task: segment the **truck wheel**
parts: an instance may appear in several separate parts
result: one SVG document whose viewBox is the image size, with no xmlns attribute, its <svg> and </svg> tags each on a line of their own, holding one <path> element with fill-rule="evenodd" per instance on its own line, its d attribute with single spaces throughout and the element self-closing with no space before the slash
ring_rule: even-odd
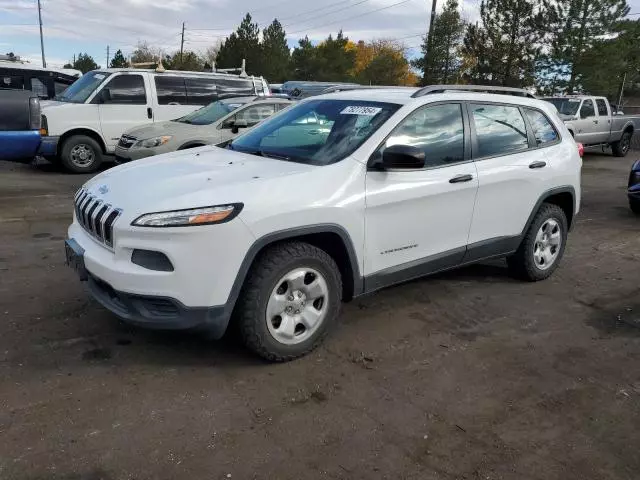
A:
<svg viewBox="0 0 640 480">
<path fill-rule="evenodd" d="M 556 205 L 544 203 L 535 216 L 525 235 L 516 253 L 507 259 L 510 270 L 516 277 L 529 281 L 538 281 L 548 278 L 557 267 L 563 255 L 566 243 L 568 230 L 566 217 L 562 209 Z"/>
<path fill-rule="evenodd" d="M 246 346 L 269 361 L 281 362 L 295 359 L 312 351 L 323 341 L 338 318 L 341 301 L 342 284 L 339 270 L 335 262 L 325 251 L 304 242 L 287 242 L 269 248 L 259 255 L 247 276 L 235 314 L 241 336 Z"/>
<path fill-rule="evenodd" d="M 74 173 L 90 173 L 96 171 L 102 163 L 102 150 L 99 144 L 93 138 L 83 135 L 74 135 L 67 139 L 64 143 L 61 150 L 61 161 L 65 169 Z"/>
<path fill-rule="evenodd" d="M 613 155 L 617 157 L 625 157 L 628 152 L 630 148 L 632 133 L 627 131 L 623 133 L 623 134 L 620 140 L 611 144 Z"/>
<path fill-rule="evenodd" d="M 629 202 L 630 208 L 634 214 L 640 215 L 640 201 L 638 200 L 631 200 L 630 198 Z"/>
</svg>

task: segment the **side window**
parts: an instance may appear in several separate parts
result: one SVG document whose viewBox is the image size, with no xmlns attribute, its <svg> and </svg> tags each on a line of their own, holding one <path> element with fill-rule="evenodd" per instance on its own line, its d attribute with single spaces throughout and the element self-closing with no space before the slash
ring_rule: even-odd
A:
<svg viewBox="0 0 640 480">
<path fill-rule="evenodd" d="M 558 140 L 559 136 L 549 119 L 540 111 L 530 109 L 526 108 L 525 113 L 534 132 L 535 138 L 538 146 L 550 143 Z"/>
<path fill-rule="evenodd" d="M 30 80 L 31 86 L 31 91 L 37 95 L 41 98 L 48 98 L 48 94 L 46 85 L 38 78 L 32 76 Z"/>
<path fill-rule="evenodd" d="M 219 95 L 238 94 L 254 95 L 254 87 L 251 79 L 233 78 L 214 78 L 213 80 L 217 85 Z"/>
<path fill-rule="evenodd" d="M 416 147 L 425 152 L 425 164 L 426 168 L 442 166 L 464 161 L 464 130 L 461 104 L 441 104 L 443 105 L 427 106 L 418 109 L 405 118 L 390 135 L 385 144 L 385 148 L 395 145 L 406 145 Z"/>
<path fill-rule="evenodd" d="M 603 99 L 596 99 L 596 103 L 598 111 L 599 116 L 608 116 L 608 111 L 605 100 Z"/>
<path fill-rule="evenodd" d="M 55 95 L 58 95 L 65 91 L 68 88 L 69 84 L 56 80 L 54 80 L 54 87 Z"/>
<path fill-rule="evenodd" d="M 261 104 L 259 105 L 254 105 L 238 112 L 236 115 L 236 120 L 245 120 L 248 126 L 253 126 L 265 119 L 269 117 L 275 113 L 275 108 L 273 104 Z"/>
<path fill-rule="evenodd" d="M 218 97 L 215 79 L 211 78 L 186 78 L 185 80 L 187 95 L 187 105 L 206 105 L 217 100 Z"/>
<path fill-rule="evenodd" d="M 24 76 L 8 75 L 0 75 L 0 89 L 24 89 Z"/>
<path fill-rule="evenodd" d="M 509 106 L 485 104 L 471 104 L 471 108 L 473 121 L 475 126 L 478 146 L 478 152 L 474 153 L 475 158 L 490 156 L 502 155 L 528 148 L 528 139 L 524 120 L 518 108 L 514 106 Z"/>
<path fill-rule="evenodd" d="M 592 100 L 588 99 L 586 99 L 583 103 L 580 112 L 580 117 L 583 118 L 587 118 L 595 116 L 595 112 L 594 107 Z"/>
<path fill-rule="evenodd" d="M 140 75 L 120 75 L 113 78 L 106 86 L 109 93 L 108 97 L 103 96 L 103 104 L 109 104 L 146 105 L 146 94 L 143 77 Z"/>
<path fill-rule="evenodd" d="M 183 105 L 187 104 L 187 96 L 185 84 L 185 79 L 181 77 L 161 76 L 155 76 L 155 83 L 158 101 L 159 105 Z"/>
</svg>

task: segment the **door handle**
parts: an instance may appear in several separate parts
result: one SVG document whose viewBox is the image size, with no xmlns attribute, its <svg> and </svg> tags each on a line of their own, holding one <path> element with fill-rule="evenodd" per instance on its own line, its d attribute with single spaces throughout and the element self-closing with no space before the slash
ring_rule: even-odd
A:
<svg viewBox="0 0 640 480">
<path fill-rule="evenodd" d="M 468 182 L 472 180 L 473 176 L 469 174 L 461 174 L 463 175 L 458 175 L 454 177 L 449 180 L 449 183 L 459 183 Z"/>
<path fill-rule="evenodd" d="M 543 168 L 546 166 L 546 162 L 542 161 L 536 161 L 532 163 L 529 166 L 530 169 L 536 169 Z"/>
<path fill-rule="evenodd" d="M 317 135 L 321 132 L 318 130 L 309 130 L 308 133 L 310 135 Z"/>
<path fill-rule="evenodd" d="M 152 119 L 153 117 L 153 112 L 151 107 L 148 107 L 147 109 L 147 113 L 148 119 Z"/>
</svg>

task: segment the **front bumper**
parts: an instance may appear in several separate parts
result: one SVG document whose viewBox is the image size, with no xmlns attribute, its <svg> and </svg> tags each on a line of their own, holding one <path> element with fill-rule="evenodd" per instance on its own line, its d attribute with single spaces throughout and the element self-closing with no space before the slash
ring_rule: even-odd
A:
<svg viewBox="0 0 640 480">
<path fill-rule="evenodd" d="M 129 226 L 128 222 L 115 223 L 113 232 L 114 248 L 110 249 L 88 233 L 77 221 L 74 215 L 74 221 L 68 231 L 68 237 L 75 240 L 83 251 L 84 264 L 89 278 L 87 285 L 91 294 L 105 307 L 127 322 L 150 328 L 163 329 L 206 329 L 215 337 L 224 333 L 234 306 L 228 301 L 234 289 L 234 284 L 245 254 L 255 239 L 243 222 L 238 218 L 223 224 L 193 227 L 155 229 Z M 164 254 L 173 266 L 173 271 L 163 271 L 141 266 L 132 262 L 133 250 L 148 250 Z"/>
<path fill-rule="evenodd" d="M 117 145 L 115 149 L 116 163 L 125 163 L 136 160 L 153 156 L 159 153 L 152 149 L 146 148 L 129 148 L 129 149 L 118 146 Z"/>
<path fill-rule="evenodd" d="M 56 136 L 43 136 L 38 150 L 38 154 L 44 157 L 55 157 L 57 154 L 57 149 L 60 137 Z"/>
</svg>

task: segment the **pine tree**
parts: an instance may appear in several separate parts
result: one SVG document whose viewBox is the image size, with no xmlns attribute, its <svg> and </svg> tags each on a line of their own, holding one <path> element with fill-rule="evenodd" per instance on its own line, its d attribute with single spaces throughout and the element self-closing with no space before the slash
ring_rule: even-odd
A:
<svg viewBox="0 0 640 480">
<path fill-rule="evenodd" d="M 496 85 L 520 87 L 534 85 L 534 67 L 541 51 L 541 45 L 545 32 L 542 26 L 548 10 L 544 4 L 534 4 L 532 0 L 482 0 L 480 10 L 481 22 L 468 28 L 463 41 L 462 54 L 466 61 L 465 77 L 467 81 Z"/>
<path fill-rule="evenodd" d="M 262 53 L 264 60 L 263 64 L 264 66 L 261 74 L 267 78 L 270 82 L 283 82 L 288 78 L 291 58 L 290 52 L 286 39 L 286 33 L 279 21 L 276 18 L 268 27 L 263 30 L 262 49 Z"/>
<path fill-rule="evenodd" d="M 73 65 L 73 69 L 80 70 L 83 74 L 95 69 L 99 68 L 99 67 L 92 57 L 86 53 L 79 53 Z"/>
<path fill-rule="evenodd" d="M 318 72 L 317 50 L 306 35 L 305 38 L 299 40 L 299 46 L 295 48 L 292 54 L 291 61 L 292 79 L 297 80 L 316 80 L 316 76 Z"/>
<path fill-rule="evenodd" d="M 110 63 L 110 68 L 124 68 L 128 67 L 128 64 L 122 52 L 119 48 L 115 53 Z"/>
<path fill-rule="evenodd" d="M 552 87 L 570 94 L 580 89 L 581 77 L 580 73 L 581 65 L 586 61 L 585 54 L 604 36 L 612 33 L 617 23 L 625 17 L 630 10 L 626 0 L 560 0 L 551 4 L 549 8 L 551 22 L 546 22 L 550 24 L 551 42 L 551 48 L 546 60 L 541 66 L 544 70 L 544 76 L 551 80 Z"/>
<path fill-rule="evenodd" d="M 457 0 L 447 0 L 443 10 L 434 20 L 431 44 L 429 49 L 429 36 L 424 36 L 422 47 L 423 57 L 413 61 L 411 65 L 423 71 L 422 85 L 456 83 L 461 63 L 459 51 L 466 23 L 460 17 Z"/>
<path fill-rule="evenodd" d="M 346 82 L 351 80 L 350 73 L 354 67 L 356 55 L 356 49 L 354 44 L 349 42 L 349 39 L 340 31 L 335 38 L 331 35 L 316 47 L 316 59 L 318 62 L 315 80 L 322 81 Z"/>
<path fill-rule="evenodd" d="M 251 15 L 247 13 L 237 30 L 228 37 L 220 48 L 216 61 L 216 68 L 235 68 L 240 66 L 243 59 L 245 59 L 248 73 L 255 75 L 262 75 L 263 69 L 263 59 L 260 48 L 259 35 L 260 31 L 257 23 L 253 23 Z"/>
</svg>

